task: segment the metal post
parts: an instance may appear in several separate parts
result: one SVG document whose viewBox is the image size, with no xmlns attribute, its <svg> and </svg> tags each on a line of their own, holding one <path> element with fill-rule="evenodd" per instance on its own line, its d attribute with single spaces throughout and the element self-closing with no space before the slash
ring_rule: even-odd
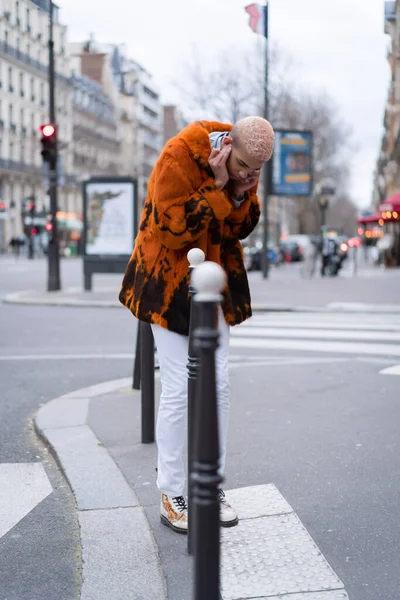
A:
<svg viewBox="0 0 400 600">
<path fill-rule="evenodd" d="M 155 440 L 154 430 L 155 410 L 155 396 L 154 365 L 154 340 L 150 324 L 141 321 L 140 325 L 141 333 L 141 382 L 142 386 L 141 401 L 142 423 L 142 443 L 153 443 Z"/>
<path fill-rule="evenodd" d="M 28 241 L 28 259 L 34 259 L 34 245 L 32 231 L 32 227 L 31 227 L 29 232 Z"/>
<path fill-rule="evenodd" d="M 192 276 L 195 268 L 205 261 L 205 254 L 201 249 L 193 248 L 188 253 L 188 257 L 190 272 L 190 285 L 189 290 L 191 298 L 189 334 L 188 361 L 188 408 L 187 413 L 188 425 L 187 429 L 188 433 L 188 439 L 187 443 L 188 451 L 188 540 L 188 554 L 193 554 L 193 532 L 194 528 L 191 526 L 192 504 L 193 493 L 191 482 L 192 465 L 195 458 L 194 451 L 195 400 L 196 383 L 198 378 L 200 364 L 194 344 L 193 334 L 198 324 L 198 304 L 194 302 L 195 290 L 192 284 Z"/>
<path fill-rule="evenodd" d="M 355 276 L 357 275 L 358 265 L 358 248 L 357 246 L 353 246 L 353 276 Z"/>
<path fill-rule="evenodd" d="M 59 255 L 59 246 L 57 226 L 57 146 L 55 156 L 49 164 L 50 211 L 52 228 L 48 246 L 48 291 L 57 291 L 61 289 Z M 48 44 L 49 52 L 49 97 L 50 123 L 56 127 L 55 94 L 54 44 L 53 31 L 53 14 L 54 6 L 52 0 L 50 0 L 49 7 L 49 40 Z"/>
<path fill-rule="evenodd" d="M 30 201 L 29 216 L 30 214 L 30 222 L 28 240 L 28 259 L 34 259 L 34 242 L 33 237 L 34 237 L 32 232 L 34 228 L 35 215 L 36 211 L 36 201 L 35 196 L 31 196 Z"/>
<path fill-rule="evenodd" d="M 226 281 L 225 273 L 220 266 L 212 262 L 205 262 L 193 271 L 193 285 L 197 292 L 195 299 L 198 304 L 198 314 L 199 324 L 194 333 L 194 342 L 200 356 L 200 373 L 196 388 L 195 455 L 191 480 L 193 488 L 192 527 L 194 522 L 195 587 L 193 600 L 220 600 L 219 584 L 220 578 L 220 534 L 218 490 L 222 482 L 222 477 L 218 474 L 219 448 L 215 360 L 215 354 L 218 343 L 217 307 Z"/>
<path fill-rule="evenodd" d="M 137 329 L 136 343 L 136 347 L 134 365 L 133 376 L 132 389 L 139 390 L 141 381 L 141 354 L 140 331 L 140 322 L 138 322 Z"/>
<path fill-rule="evenodd" d="M 262 275 L 264 279 L 268 278 L 269 272 L 268 247 L 269 235 L 269 192 L 271 177 L 270 178 L 271 162 L 269 161 L 264 165 L 263 172 L 263 241 L 261 263 Z M 265 8 L 265 70 L 264 93 L 264 118 L 268 121 L 269 111 L 269 94 L 268 90 L 269 86 L 269 66 L 268 43 L 268 2 Z"/>
</svg>

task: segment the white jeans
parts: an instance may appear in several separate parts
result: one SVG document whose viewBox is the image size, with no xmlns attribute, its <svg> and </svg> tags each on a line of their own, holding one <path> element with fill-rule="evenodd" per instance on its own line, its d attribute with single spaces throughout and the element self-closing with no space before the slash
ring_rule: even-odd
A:
<svg viewBox="0 0 400 600">
<path fill-rule="evenodd" d="M 162 388 L 156 428 L 156 438 L 158 450 L 158 470 L 157 485 L 159 490 L 163 493 L 173 497 L 183 495 L 185 483 L 185 471 L 183 461 L 183 449 L 185 440 L 187 420 L 188 356 L 188 337 L 167 330 L 157 325 L 151 325 L 158 353 Z M 225 468 L 226 448 L 229 414 L 229 382 L 228 365 L 229 343 L 229 327 L 226 323 L 221 311 L 219 318 L 219 346 L 216 352 L 216 372 L 218 407 L 220 453 L 220 473 L 222 474 Z"/>
</svg>

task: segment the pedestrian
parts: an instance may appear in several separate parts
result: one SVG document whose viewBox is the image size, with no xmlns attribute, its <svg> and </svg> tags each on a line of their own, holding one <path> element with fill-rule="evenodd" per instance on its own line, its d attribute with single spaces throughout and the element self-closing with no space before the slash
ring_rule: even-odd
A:
<svg viewBox="0 0 400 600">
<path fill-rule="evenodd" d="M 224 472 L 229 411 L 229 387 L 228 364 L 229 329 L 251 316 L 250 296 L 240 240 L 248 237 L 260 218 L 260 207 L 256 192 L 262 165 L 270 159 L 273 151 L 274 133 L 270 123 L 260 117 L 246 117 L 233 126 L 216 122 L 199 121 L 191 124 L 166 144 L 151 174 L 135 247 L 125 273 L 119 299 L 138 319 L 151 324 L 158 353 L 162 388 L 156 430 L 158 453 L 157 485 L 161 495 L 161 521 L 177 532 L 187 533 L 187 505 L 184 495 L 185 475 L 183 457 L 186 424 L 188 341 L 190 308 L 188 251 L 194 247 L 203 249 L 207 260 L 216 262 L 224 268 L 227 278 L 218 324 L 220 336 L 216 359 L 216 369 L 220 449 L 220 474 Z M 222 488 L 219 492 L 221 526 L 234 526 L 239 521 L 236 512 L 228 503 Z"/>
</svg>

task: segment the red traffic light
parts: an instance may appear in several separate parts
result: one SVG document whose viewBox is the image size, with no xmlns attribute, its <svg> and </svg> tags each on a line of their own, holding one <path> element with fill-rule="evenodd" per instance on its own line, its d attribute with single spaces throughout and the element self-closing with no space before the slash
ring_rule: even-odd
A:
<svg viewBox="0 0 400 600">
<path fill-rule="evenodd" d="M 53 137 L 55 135 L 56 131 L 56 129 L 54 125 L 50 124 L 40 125 L 40 130 L 43 136 L 47 138 Z"/>
<path fill-rule="evenodd" d="M 52 223 L 48 222 L 50 223 L 47 223 L 45 227 L 46 231 L 50 232 L 50 230 L 51 232 L 53 227 Z"/>
<path fill-rule="evenodd" d="M 33 236 L 37 234 L 37 230 L 36 228 L 32 228 L 31 231 L 31 235 L 33 235 Z"/>
</svg>

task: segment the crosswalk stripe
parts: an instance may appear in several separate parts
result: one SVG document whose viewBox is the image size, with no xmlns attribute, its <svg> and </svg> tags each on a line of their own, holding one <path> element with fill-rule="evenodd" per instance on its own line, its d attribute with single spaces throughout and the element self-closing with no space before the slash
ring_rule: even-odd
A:
<svg viewBox="0 0 400 600">
<path fill-rule="evenodd" d="M 400 364 L 382 370 L 381 369 L 380 374 L 389 375 L 395 375 L 400 376 Z"/>
<path fill-rule="evenodd" d="M 362 323 L 348 323 L 341 321 L 336 322 L 331 320 L 318 321 L 314 320 L 308 320 L 272 319 L 256 319 L 252 318 L 245 322 L 240 328 L 246 327 L 255 328 L 259 327 L 288 328 L 296 327 L 296 328 L 319 329 L 322 327 L 331 330 L 347 328 L 348 329 L 350 325 L 352 330 L 373 331 L 387 331 L 400 332 L 400 322 L 392 324 Z"/>
<path fill-rule="evenodd" d="M 9 531 L 54 490 L 41 463 L 2 463 L 0 466 L 0 538 Z"/>
<path fill-rule="evenodd" d="M 388 356 L 400 356 L 400 345 L 390 344 L 345 342 L 329 341 L 320 341 L 312 340 L 259 338 L 251 337 L 232 336 L 230 342 L 231 348 L 248 348 L 294 350 L 321 352 L 343 353 Z"/>
<path fill-rule="evenodd" d="M 259 327 L 245 327 L 243 326 L 232 331 L 232 337 L 257 337 L 290 338 L 304 338 L 317 339 L 324 338 L 350 340 L 379 341 L 377 340 L 393 342 L 400 341 L 400 333 L 395 332 L 377 331 L 351 331 L 343 329 L 335 330 L 322 328 L 317 330 L 311 329 L 287 328 Z"/>
</svg>

